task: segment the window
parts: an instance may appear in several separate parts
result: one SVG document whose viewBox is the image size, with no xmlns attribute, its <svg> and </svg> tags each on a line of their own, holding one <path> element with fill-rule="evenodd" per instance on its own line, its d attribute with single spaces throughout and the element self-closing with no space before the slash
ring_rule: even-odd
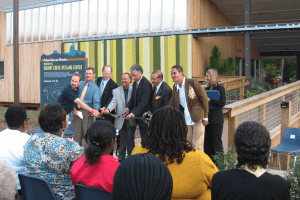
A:
<svg viewBox="0 0 300 200">
<path fill-rule="evenodd" d="M 4 61 L 0 61 L 0 80 L 4 80 Z"/>
</svg>

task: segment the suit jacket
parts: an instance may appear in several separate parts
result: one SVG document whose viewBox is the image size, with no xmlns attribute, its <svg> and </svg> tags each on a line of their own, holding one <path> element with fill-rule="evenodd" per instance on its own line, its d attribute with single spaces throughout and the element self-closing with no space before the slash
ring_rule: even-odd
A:
<svg viewBox="0 0 300 200">
<path fill-rule="evenodd" d="M 204 88 L 201 86 L 199 82 L 194 79 L 185 78 L 185 93 L 188 109 L 190 113 L 192 121 L 195 123 L 204 118 L 208 118 L 208 98 Z M 173 87 L 172 97 L 171 98 L 167 106 L 171 106 L 176 108 L 182 110 L 181 108 L 178 89 L 177 87 L 177 83 L 175 83 Z M 190 97 L 189 93 L 191 93 Z M 194 91 L 195 93 L 192 92 Z"/>
<path fill-rule="evenodd" d="M 172 90 L 166 82 L 162 82 L 161 86 L 160 86 L 158 91 L 154 95 L 154 87 L 152 90 L 152 109 L 153 113 L 158 109 L 164 107 L 162 106 L 166 106 L 169 102 L 170 99 L 172 95 Z"/>
<path fill-rule="evenodd" d="M 116 107 L 116 114 L 117 116 L 121 116 L 126 108 L 125 97 L 124 88 L 123 86 L 119 86 L 119 87 L 113 90 L 113 98 L 107 108 L 111 111 L 115 109 Z M 116 118 L 115 128 L 121 130 L 122 126 L 123 128 L 124 120 L 126 120 L 122 117 L 118 117 L 120 118 Z M 131 97 L 132 91 L 132 85 L 130 85 L 128 89 L 128 96 L 127 103 L 128 103 Z M 134 119 L 130 119 L 129 121 L 131 126 L 135 126 L 136 124 L 135 120 Z"/>
<path fill-rule="evenodd" d="M 226 95 L 224 87 L 218 84 L 216 85 L 218 86 L 213 87 L 212 90 L 218 90 L 220 93 L 220 100 L 210 99 L 209 106 L 215 107 L 219 107 L 216 109 L 209 109 L 209 114 L 208 116 L 209 124 L 213 124 L 224 123 L 224 118 L 223 114 L 222 107 L 224 107 L 226 102 Z M 210 90 L 210 87 L 208 87 L 204 90 Z"/>
<path fill-rule="evenodd" d="M 133 91 L 129 102 L 128 103 L 128 108 L 132 114 L 136 117 L 142 117 L 142 115 L 146 112 L 151 111 L 151 96 L 152 86 L 150 82 L 143 76 L 141 79 L 137 89 L 136 88 L 137 83 L 136 80 L 133 84 Z"/>
<path fill-rule="evenodd" d="M 118 87 L 118 85 L 110 78 L 107 83 L 103 92 L 102 96 L 100 100 L 100 108 L 104 108 L 103 107 L 107 108 L 107 107 L 111 101 L 113 97 L 112 90 Z M 114 124 L 114 118 L 112 116 L 108 115 L 103 115 L 101 116 L 105 118 L 105 120 L 110 121 Z M 97 77 L 97 84 L 100 91 L 100 85 L 102 81 L 103 77 L 99 77 L 98 79 Z M 115 113 L 114 111 L 111 113 Z"/>
</svg>

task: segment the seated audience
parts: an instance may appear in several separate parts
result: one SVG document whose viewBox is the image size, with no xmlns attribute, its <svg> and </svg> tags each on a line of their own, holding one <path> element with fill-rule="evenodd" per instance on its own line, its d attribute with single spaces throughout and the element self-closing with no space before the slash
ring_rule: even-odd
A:
<svg viewBox="0 0 300 200">
<path fill-rule="evenodd" d="M 224 200 L 228 199 L 241 200 L 286 200 L 290 199 L 290 194 L 289 190 L 290 186 L 289 182 L 283 178 L 277 175 L 272 175 L 265 171 L 265 169 L 268 163 L 268 156 L 271 143 L 270 134 L 264 126 L 254 121 L 248 121 L 250 122 L 245 122 L 238 126 L 234 138 L 234 143 L 236 148 L 237 158 L 238 162 L 235 169 L 219 172 L 214 175 L 212 185 L 212 200 Z"/>
<path fill-rule="evenodd" d="M 19 199 L 18 193 L 16 185 L 16 178 L 17 180 L 16 174 L 13 168 L 7 164 L 7 163 L 2 160 L 0 160 L 0 199 L 3 200 L 10 200 Z"/>
<path fill-rule="evenodd" d="M 18 173 L 22 173 L 25 172 L 25 165 L 23 157 L 23 147 L 27 141 L 31 137 L 26 133 L 26 129 L 28 125 L 28 118 L 26 110 L 23 106 L 10 106 L 5 113 L 5 118 L 8 128 L 0 132 L 0 160 L 4 161 L 15 170 L 16 174 L 16 182 L 19 193 L 21 196 L 21 189 L 18 177 Z"/>
<path fill-rule="evenodd" d="M 53 104 L 49 104 L 42 109 L 38 118 L 39 124 L 43 132 L 32 135 L 24 147 L 24 160 L 26 164 L 25 172 L 31 175 L 35 175 L 43 178 L 49 182 L 58 200 L 59 199 L 71 199 L 75 197 L 74 188 L 71 182 L 70 175 L 71 165 L 84 154 L 84 149 L 76 142 L 62 137 L 67 125 L 66 117 L 66 113 L 60 104 L 55 103 Z"/>
<path fill-rule="evenodd" d="M 202 151 L 193 149 L 191 143 L 187 141 L 187 134 L 188 130 L 183 113 L 178 109 L 170 107 L 164 107 L 154 112 L 145 140 L 142 140 L 142 144 L 135 147 L 132 154 L 143 153 L 149 153 L 157 156 L 168 166 L 173 178 L 173 190 L 172 199 L 191 199 L 206 200 L 211 198 L 211 191 L 210 189 L 213 175 L 218 171 L 218 169 L 207 155 Z"/>
<path fill-rule="evenodd" d="M 170 200 L 172 195 L 173 184 L 172 177 L 168 168 L 160 159 L 153 155 L 147 154 L 138 154 L 129 157 L 122 162 L 120 166 L 117 170 L 114 178 L 113 187 L 112 199 L 115 200 Z"/>
<path fill-rule="evenodd" d="M 87 149 L 85 149 L 85 156 L 77 160 L 73 165 L 71 171 L 71 179 L 74 186 L 77 182 L 78 183 L 92 187 L 101 188 L 111 193 L 113 188 L 113 181 L 115 173 L 120 164 L 110 153 L 114 149 L 116 131 L 114 127 L 109 121 L 99 120 L 93 123 L 92 123 L 86 134 L 85 139 L 89 145 Z"/>
</svg>

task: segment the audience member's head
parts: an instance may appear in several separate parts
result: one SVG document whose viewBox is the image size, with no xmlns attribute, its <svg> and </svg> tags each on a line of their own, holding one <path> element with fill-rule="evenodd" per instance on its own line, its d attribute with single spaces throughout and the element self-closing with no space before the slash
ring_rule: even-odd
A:
<svg viewBox="0 0 300 200">
<path fill-rule="evenodd" d="M 66 113 L 64 109 L 62 108 L 61 104 L 57 103 L 54 103 L 44 106 L 39 115 L 38 121 L 41 128 L 44 132 L 46 132 L 54 134 L 60 136 L 64 133 L 63 128 L 64 130 L 67 126 L 66 117 Z"/>
<path fill-rule="evenodd" d="M 268 165 L 268 155 L 271 143 L 270 134 L 266 127 L 256 122 L 252 121 L 248 121 L 241 124 L 237 127 L 234 138 L 234 142 L 238 156 L 237 157 L 238 162 L 237 167 L 238 168 L 243 165 L 247 165 L 251 170 L 256 170 L 256 166 L 260 166 L 264 168 Z"/>
<path fill-rule="evenodd" d="M 185 120 L 184 116 L 181 111 L 175 108 L 171 107 L 164 107 L 154 112 L 152 119 L 149 126 L 148 133 L 145 139 L 146 140 L 142 140 L 142 146 L 150 151 L 147 152 L 155 155 L 158 154 L 161 160 L 166 163 L 168 156 L 168 160 L 167 164 L 172 164 L 175 160 L 179 164 L 183 161 L 185 152 L 186 153 L 193 150 L 192 146 L 187 140 L 187 135 L 188 129 Z"/>
<path fill-rule="evenodd" d="M 18 130 L 22 132 L 25 132 L 26 130 L 28 117 L 27 116 L 26 109 L 22 106 L 10 106 L 5 113 L 5 118 L 7 125 L 9 129 L 14 129 Z"/>
<path fill-rule="evenodd" d="M 165 164 L 161 160 L 155 156 L 150 154 L 136 154 L 124 160 L 116 171 L 113 183 L 113 187 L 112 198 L 114 200 L 170 200 L 171 198 L 173 187 L 173 182 L 171 174 L 169 170 Z"/>
<path fill-rule="evenodd" d="M 112 151 L 114 146 L 115 140 L 116 131 L 114 127 L 110 122 L 104 120 L 100 120 L 91 124 L 90 128 L 88 129 L 86 134 L 85 137 L 86 142 L 90 145 L 85 150 L 86 160 L 90 165 L 94 165 L 98 163 L 100 156 L 104 155 L 108 155 Z"/>
<path fill-rule="evenodd" d="M 18 196 L 16 182 L 16 174 L 13 168 L 6 164 L 4 161 L 0 160 L 0 199 L 3 200 L 9 200 L 18 199 Z"/>
</svg>

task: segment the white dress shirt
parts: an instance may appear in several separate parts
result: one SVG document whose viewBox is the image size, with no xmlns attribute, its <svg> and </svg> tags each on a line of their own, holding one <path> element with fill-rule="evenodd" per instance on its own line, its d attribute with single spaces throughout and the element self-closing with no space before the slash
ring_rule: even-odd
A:
<svg viewBox="0 0 300 200">
<path fill-rule="evenodd" d="M 195 124 L 192 120 L 189 112 L 186 99 L 185 90 L 185 76 L 184 78 L 181 86 L 181 88 L 177 82 L 177 88 L 179 92 L 179 96 L 180 104 L 184 109 L 184 114 L 187 126 L 188 125 L 195 125 Z"/>
<path fill-rule="evenodd" d="M 0 158 L 4 161 L 15 170 L 17 177 L 16 183 L 17 185 L 18 190 L 21 189 L 18 177 L 18 173 L 24 173 L 25 171 L 25 165 L 23 157 L 23 147 L 27 141 L 30 137 L 28 134 L 20 132 L 19 130 L 6 129 L 0 132 Z"/>
<path fill-rule="evenodd" d="M 156 87 L 156 93 L 157 93 L 159 89 L 162 84 L 163 81 L 159 82 L 161 83 Z"/>
<path fill-rule="evenodd" d="M 110 78 L 106 80 L 105 81 L 102 77 L 102 80 L 100 84 L 100 86 L 101 86 L 102 81 L 104 85 L 103 92 L 107 84 L 110 79 Z M 101 88 L 99 86 L 99 88 L 101 92 Z"/>
</svg>

